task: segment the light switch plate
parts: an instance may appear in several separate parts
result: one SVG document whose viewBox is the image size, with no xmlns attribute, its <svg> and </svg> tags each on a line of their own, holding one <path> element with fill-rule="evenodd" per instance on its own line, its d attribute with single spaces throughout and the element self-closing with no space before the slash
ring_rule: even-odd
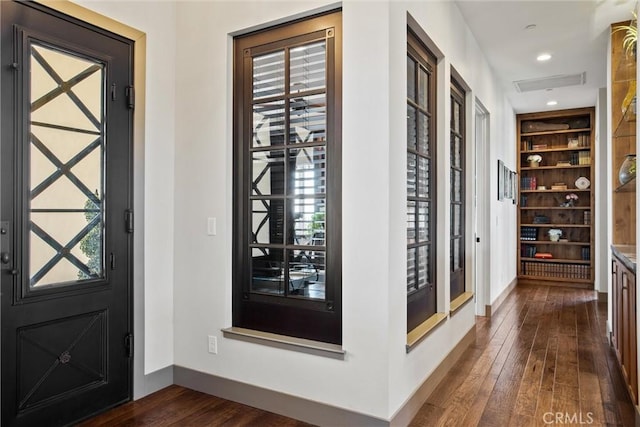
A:
<svg viewBox="0 0 640 427">
<path fill-rule="evenodd" d="M 207 233 L 209 236 L 213 236 L 217 234 L 217 221 L 215 217 L 209 217 L 207 220 Z"/>
</svg>

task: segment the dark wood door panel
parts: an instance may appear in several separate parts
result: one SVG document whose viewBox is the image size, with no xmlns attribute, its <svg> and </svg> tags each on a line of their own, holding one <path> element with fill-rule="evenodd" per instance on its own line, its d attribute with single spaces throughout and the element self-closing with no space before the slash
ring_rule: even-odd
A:
<svg viewBox="0 0 640 427">
<path fill-rule="evenodd" d="M 0 276 L 1 372 L 2 426 L 69 425 L 131 398 L 131 351 L 129 333 L 131 326 L 131 236 L 125 224 L 125 214 L 132 206 L 132 114 L 126 94 L 132 82 L 133 42 L 33 3 L 4 1 L 0 5 L 1 61 L 0 74 L 1 114 L 0 169 L 2 198 L 0 205 L 0 246 L 2 267 Z"/>
</svg>

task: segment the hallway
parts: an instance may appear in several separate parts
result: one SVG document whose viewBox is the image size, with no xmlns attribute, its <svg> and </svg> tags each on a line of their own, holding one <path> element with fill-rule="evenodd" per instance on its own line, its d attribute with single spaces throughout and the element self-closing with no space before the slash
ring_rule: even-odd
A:
<svg viewBox="0 0 640 427">
<path fill-rule="evenodd" d="M 580 425 L 634 426 L 634 412 L 632 404 L 624 388 L 605 334 L 606 303 L 598 303 L 593 292 L 568 288 L 557 288 L 545 286 L 520 286 L 515 289 L 492 318 L 478 318 L 476 343 L 466 350 L 456 365 L 436 389 L 413 420 L 411 426 L 495 426 Z M 156 426 L 160 425 L 257 426 L 306 425 L 287 418 L 175 386 L 171 386 L 146 398 L 127 404 L 86 422 L 84 426 L 117 425 Z"/>
<path fill-rule="evenodd" d="M 518 286 L 492 318 L 478 318 L 476 343 L 465 352 L 455 367 L 445 378 L 423 406 L 413 421 L 412 426 L 452 425 L 467 426 L 530 426 L 561 423 L 549 423 L 559 414 L 564 417 L 564 424 L 582 424 L 634 426 L 633 406 L 624 387 L 606 337 L 606 303 L 598 303 L 592 291 L 544 286 Z"/>
</svg>

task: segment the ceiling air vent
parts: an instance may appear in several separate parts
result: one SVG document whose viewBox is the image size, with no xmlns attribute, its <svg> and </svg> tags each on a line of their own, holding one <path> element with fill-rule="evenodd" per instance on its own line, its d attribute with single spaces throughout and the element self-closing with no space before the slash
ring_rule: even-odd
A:
<svg viewBox="0 0 640 427">
<path fill-rule="evenodd" d="M 569 86 L 583 85 L 586 81 L 586 71 L 578 74 L 559 75 L 535 79 L 522 80 L 513 82 L 518 92 L 525 92 L 557 88 Z"/>
</svg>

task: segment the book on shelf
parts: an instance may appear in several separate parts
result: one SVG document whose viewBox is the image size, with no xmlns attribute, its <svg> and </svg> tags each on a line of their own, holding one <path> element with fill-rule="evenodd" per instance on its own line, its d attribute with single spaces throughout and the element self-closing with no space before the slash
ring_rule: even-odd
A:
<svg viewBox="0 0 640 427">
<path fill-rule="evenodd" d="M 536 177 L 525 177 L 521 178 L 521 189 L 524 190 L 536 190 L 537 186 L 537 181 Z"/>
<path fill-rule="evenodd" d="M 521 256 L 527 258 L 532 258 L 536 255 L 537 249 L 538 248 L 534 245 L 521 244 Z"/>
<path fill-rule="evenodd" d="M 567 185 L 564 183 L 553 183 L 551 187 L 552 190 L 567 190 Z"/>
<path fill-rule="evenodd" d="M 533 227 L 521 226 L 520 240 L 530 241 L 534 241 L 537 240 L 538 234 L 538 229 L 537 227 Z"/>
<path fill-rule="evenodd" d="M 570 166 L 572 165 L 570 161 L 571 160 L 561 160 L 562 161 L 558 161 L 556 164 L 557 167 L 565 167 Z"/>
<path fill-rule="evenodd" d="M 522 151 L 528 151 L 532 150 L 532 141 L 530 140 L 522 140 Z"/>
<path fill-rule="evenodd" d="M 581 165 L 590 165 L 591 161 L 590 152 L 586 151 L 582 151 L 578 152 L 578 164 Z"/>
<path fill-rule="evenodd" d="M 526 276 L 545 277 L 553 277 L 569 279 L 590 280 L 591 267 L 588 265 L 557 263 L 552 262 L 548 263 L 544 263 L 532 261 L 521 261 L 521 274 Z"/>
<path fill-rule="evenodd" d="M 548 144 L 533 144 L 532 146 L 532 150 L 543 150 L 548 148 Z"/>
</svg>

